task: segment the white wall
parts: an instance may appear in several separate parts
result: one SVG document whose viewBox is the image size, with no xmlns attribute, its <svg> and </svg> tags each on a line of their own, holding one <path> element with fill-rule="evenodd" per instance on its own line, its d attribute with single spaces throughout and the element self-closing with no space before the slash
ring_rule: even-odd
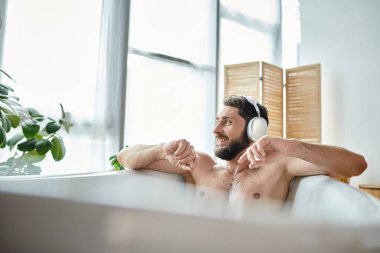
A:
<svg viewBox="0 0 380 253">
<path fill-rule="evenodd" d="M 322 143 L 342 146 L 364 155 L 368 164 L 368 168 L 361 176 L 350 179 L 353 186 L 362 183 L 375 183 L 380 184 L 380 55 L 380 0 L 300 0 L 301 26 L 300 65 L 304 65 L 316 63 L 321 63 L 322 73 Z"/>
</svg>

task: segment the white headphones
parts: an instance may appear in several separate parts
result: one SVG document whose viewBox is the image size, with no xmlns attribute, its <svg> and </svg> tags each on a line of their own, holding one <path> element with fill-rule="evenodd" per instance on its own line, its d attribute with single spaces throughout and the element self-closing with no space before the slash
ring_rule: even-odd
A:
<svg viewBox="0 0 380 253">
<path fill-rule="evenodd" d="M 247 126 L 247 134 L 250 139 L 251 140 L 255 142 L 263 136 L 267 134 L 267 128 L 268 128 L 266 120 L 260 116 L 260 111 L 258 106 L 257 103 L 253 97 L 248 96 L 244 96 L 245 99 L 254 106 L 256 111 L 259 117 L 255 117 L 250 120 Z"/>
</svg>

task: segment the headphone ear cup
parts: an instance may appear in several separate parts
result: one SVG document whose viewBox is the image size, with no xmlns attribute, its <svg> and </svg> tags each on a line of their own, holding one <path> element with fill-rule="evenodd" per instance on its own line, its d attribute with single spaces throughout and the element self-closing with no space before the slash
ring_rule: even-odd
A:
<svg viewBox="0 0 380 253">
<path fill-rule="evenodd" d="M 247 128 L 247 134 L 250 140 L 255 142 L 263 136 L 267 134 L 267 124 L 264 118 L 258 117 L 253 117 L 249 122 Z"/>
</svg>

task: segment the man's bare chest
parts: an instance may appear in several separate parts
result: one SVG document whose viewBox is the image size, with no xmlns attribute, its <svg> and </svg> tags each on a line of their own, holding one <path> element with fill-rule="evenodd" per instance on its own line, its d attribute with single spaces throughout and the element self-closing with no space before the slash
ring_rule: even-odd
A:
<svg viewBox="0 0 380 253">
<path fill-rule="evenodd" d="M 263 198 L 267 198 L 284 199 L 286 196 L 288 188 L 288 181 L 283 178 L 281 171 L 277 168 L 270 167 L 268 168 L 262 168 L 254 170 L 247 169 L 237 174 L 235 174 L 228 170 L 220 170 L 210 171 L 209 175 L 204 177 L 197 185 L 211 188 L 225 192 L 228 196 L 241 197 L 257 200 Z"/>
</svg>

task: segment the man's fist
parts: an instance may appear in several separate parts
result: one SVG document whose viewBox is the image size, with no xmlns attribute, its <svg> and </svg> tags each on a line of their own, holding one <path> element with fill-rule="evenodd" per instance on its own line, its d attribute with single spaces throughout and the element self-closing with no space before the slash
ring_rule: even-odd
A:
<svg viewBox="0 0 380 253">
<path fill-rule="evenodd" d="M 196 152 L 195 154 L 194 148 L 187 140 L 183 139 L 180 140 L 172 141 L 168 143 L 164 144 L 162 148 L 164 153 L 165 158 L 172 164 L 183 169 L 190 170 L 196 157 Z"/>
<path fill-rule="evenodd" d="M 250 168 L 258 168 L 268 163 L 272 163 L 281 161 L 283 159 L 293 152 L 291 151 L 292 145 L 292 140 L 288 140 L 280 138 L 268 136 L 267 135 L 262 137 L 254 143 L 249 147 L 247 148 L 246 152 L 242 155 L 238 161 L 239 164 L 244 162 L 248 160 L 250 164 L 249 165 Z"/>
</svg>

